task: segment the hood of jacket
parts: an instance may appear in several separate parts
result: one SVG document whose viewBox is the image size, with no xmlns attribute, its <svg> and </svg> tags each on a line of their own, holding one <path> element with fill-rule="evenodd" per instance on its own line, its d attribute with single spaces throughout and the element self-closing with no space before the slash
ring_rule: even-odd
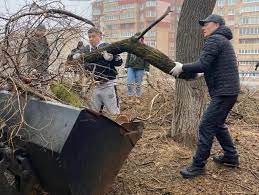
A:
<svg viewBox="0 0 259 195">
<path fill-rule="evenodd" d="M 219 28 L 215 30 L 212 34 L 212 35 L 219 34 L 224 36 L 229 40 L 230 40 L 234 37 L 233 36 L 232 32 L 230 28 L 224 25 L 222 25 L 218 27 Z"/>
</svg>

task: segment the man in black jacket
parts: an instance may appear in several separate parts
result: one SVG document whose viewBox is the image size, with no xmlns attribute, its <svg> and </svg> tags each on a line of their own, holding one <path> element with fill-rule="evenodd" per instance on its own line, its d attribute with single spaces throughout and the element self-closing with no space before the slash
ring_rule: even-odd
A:
<svg viewBox="0 0 259 195">
<path fill-rule="evenodd" d="M 93 73 L 95 81 L 96 80 L 91 99 L 91 108 L 98 112 L 102 112 L 103 105 L 111 115 L 116 115 L 120 114 L 120 110 L 117 93 L 116 88 L 116 79 L 117 73 L 116 66 L 121 66 L 123 62 L 121 57 L 118 55 L 114 55 L 105 51 L 102 52 L 103 58 L 99 59 L 92 63 L 85 62 L 84 65 L 85 69 Z M 87 53 L 93 52 L 95 50 L 109 45 L 109 43 L 102 42 L 102 33 L 99 29 L 95 28 L 88 29 L 88 36 L 90 45 L 88 45 L 82 50 L 78 53 L 73 54 L 72 57 L 74 59 L 78 59 L 82 56 L 80 52 Z"/>
<path fill-rule="evenodd" d="M 205 79 L 211 99 L 211 101 L 203 115 L 199 128 L 198 145 L 191 165 L 184 168 L 180 172 L 184 178 L 191 178 L 205 173 L 205 166 L 206 162 L 209 157 L 214 137 L 216 137 L 220 144 L 225 154 L 213 158 L 214 162 L 220 164 L 234 166 L 234 167 L 239 165 L 239 160 L 237 151 L 234 145 L 225 122 L 228 114 L 236 102 L 240 88 L 240 84 L 236 56 L 233 48 L 230 42 L 232 38 L 232 33 L 230 29 L 225 26 L 225 21 L 220 15 L 212 14 L 205 19 L 198 22 L 202 27 L 202 31 L 205 38 L 205 42 L 199 59 L 195 62 L 187 64 L 182 64 L 176 61 L 176 65 L 170 72 L 173 76 L 178 77 L 182 72 L 197 73 L 204 73 Z"/>
</svg>

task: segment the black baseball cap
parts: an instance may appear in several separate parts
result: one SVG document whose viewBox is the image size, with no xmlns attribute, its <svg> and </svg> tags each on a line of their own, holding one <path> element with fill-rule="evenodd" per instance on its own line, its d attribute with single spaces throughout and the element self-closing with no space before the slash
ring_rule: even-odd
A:
<svg viewBox="0 0 259 195">
<path fill-rule="evenodd" d="M 205 23 L 212 22 L 218 23 L 220 25 L 225 25 L 225 21 L 222 16 L 216 14 L 213 14 L 209 15 L 206 19 L 202 20 L 199 21 L 199 24 L 202 26 L 204 26 Z"/>
</svg>

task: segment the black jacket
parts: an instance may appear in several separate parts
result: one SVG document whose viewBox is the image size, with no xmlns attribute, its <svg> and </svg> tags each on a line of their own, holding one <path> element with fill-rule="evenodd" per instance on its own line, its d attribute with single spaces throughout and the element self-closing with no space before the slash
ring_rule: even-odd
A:
<svg viewBox="0 0 259 195">
<path fill-rule="evenodd" d="M 123 62 L 121 57 L 119 56 L 121 55 L 114 55 L 112 61 L 107 61 L 103 58 L 93 63 L 91 63 L 85 62 L 84 65 L 85 69 L 91 71 L 91 72 L 94 71 L 95 80 L 100 81 L 106 81 L 116 79 L 117 71 L 115 67 L 117 66 L 121 66 Z M 86 54 L 91 52 L 91 48 L 88 44 L 83 50 L 80 50 L 80 52 L 86 53 Z M 110 44 L 108 43 L 101 43 L 98 47 L 98 48 L 96 49 L 101 48 L 106 46 Z"/>
<path fill-rule="evenodd" d="M 234 50 L 230 41 L 232 38 L 232 33 L 230 29 L 226 26 L 222 25 L 206 39 L 203 47 L 202 52 L 199 58 L 196 62 L 188 64 L 184 64 L 183 68 L 183 72 L 200 73 L 204 72 L 204 75 L 206 83 L 207 84 L 210 96 L 216 96 L 237 95 L 240 90 L 240 83 L 236 57 Z"/>
</svg>

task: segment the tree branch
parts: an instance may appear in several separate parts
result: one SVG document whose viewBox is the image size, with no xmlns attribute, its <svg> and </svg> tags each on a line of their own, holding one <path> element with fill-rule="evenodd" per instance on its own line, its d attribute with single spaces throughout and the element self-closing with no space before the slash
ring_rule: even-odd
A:
<svg viewBox="0 0 259 195">
<path fill-rule="evenodd" d="M 8 23 L 14 22 L 15 21 L 25 16 L 33 15 L 37 15 L 52 14 L 60 14 L 68 16 L 84 22 L 92 26 L 95 26 L 93 22 L 80 16 L 79 16 L 68 11 L 57 9 L 46 9 L 46 10 L 34 12 L 30 12 L 21 14 L 16 16 L 12 18 L 11 17 Z"/>
<path fill-rule="evenodd" d="M 151 64 L 165 73 L 169 74 L 170 70 L 175 66 L 175 62 L 166 55 L 160 51 L 147 45 L 134 41 L 134 39 L 130 38 L 128 39 L 123 40 L 116 42 L 115 42 L 105 47 L 99 49 L 91 53 L 82 55 L 82 60 L 87 61 L 85 62 L 93 63 L 99 60 L 103 59 L 101 52 L 105 50 L 110 53 L 115 54 L 119 54 L 125 52 L 131 53 L 145 60 Z M 184 73 L 180 75 L 182 79 L 193 79 L 195 75 L 191 74 Z"/>
<path fill-rule="evenodd" d="M 172 12 L 171 7 L 169 6 L 164 14 L 151 24 L 149 24 L 151 25 L 147 27 L 137 38 L 137 40 L 138 40 L 143 36 L 152 28 L 157 24 L 163 19 L 171 12 Z"/>
</svg>

